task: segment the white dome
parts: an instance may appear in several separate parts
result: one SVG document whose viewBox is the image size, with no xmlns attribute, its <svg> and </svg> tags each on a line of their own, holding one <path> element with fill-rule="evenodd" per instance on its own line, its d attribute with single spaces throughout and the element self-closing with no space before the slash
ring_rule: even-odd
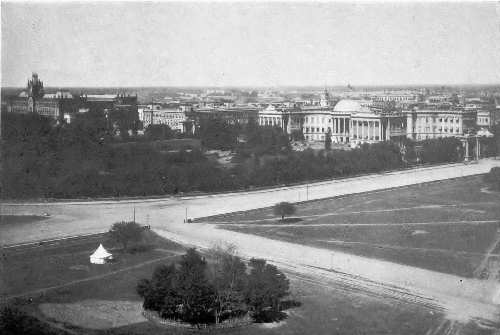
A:
<svg viewBox="0 0 500 335">
<path fill-rule="evenodd" d="M 359 102 L 354 100 L 353 100 L 343 99 L 345 100 L 341 100 L 335 105 L 334 110 L 334 112 L 359 112 L 363 109 L 362 108 Z"/>
</svg>

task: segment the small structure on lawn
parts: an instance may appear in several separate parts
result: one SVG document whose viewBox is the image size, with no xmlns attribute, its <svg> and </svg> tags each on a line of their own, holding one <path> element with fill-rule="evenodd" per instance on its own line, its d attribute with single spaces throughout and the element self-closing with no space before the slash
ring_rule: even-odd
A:
<svg viewBox="0 0 500 335">
<path fill-rule="evenodd" d="M 111 253 L 110 253 L 100 244 L 99 246 L 90 257 L 90 262 L 94 264 L 103 264 L 112 259 L 113 257 Z"/>
</svg>

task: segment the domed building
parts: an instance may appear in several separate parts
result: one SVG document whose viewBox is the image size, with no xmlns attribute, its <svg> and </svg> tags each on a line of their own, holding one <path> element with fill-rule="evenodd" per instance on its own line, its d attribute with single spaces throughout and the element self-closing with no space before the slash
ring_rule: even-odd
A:
<svg viewBox="0 0 500 335">
<path fill-rule="evenodd" d="M 327 136 L 331 137 L 332 143 L 348 145 L 354 147 L 364 143 L 372 143 L 406 136 L 406 121 L 403 115 L 382 113 L 371 110 L 371 101 L 348 99 L 342 99 L 333 106 L 325 103 L 317 105 L 302 105 L 291 108 L 276 108 L 272 104 L 259 112 L 259 125 L 264 126 L 280 126 L 284 132 L 290 134 L 292 129 L 289 125 L 297 126 L 301 129 L 306 141 L 312 143 L 324 142 Z M 302 120 L 299 121 L 288 122 L 291 115 Z"/>
</svg>

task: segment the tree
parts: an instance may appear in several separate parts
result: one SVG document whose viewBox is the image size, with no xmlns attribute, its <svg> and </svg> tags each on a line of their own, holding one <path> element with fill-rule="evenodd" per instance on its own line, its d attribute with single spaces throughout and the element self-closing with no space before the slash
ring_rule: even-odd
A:
<svg viewBox="0 0 500 335">
<path fill-rule="evenodd" d="M 213 248 L 209 251 L 210 258 L 214 261 L 211 270 L 211 278 L 214 288 L 215 293 L 214 297 L 215 301 L 214 311 L 215 315 L 215 322 L 217 323 L 226 318 L 236 315 L 239 311 L 244 310 L 244 291 L 247 283 L 246 266 L 244 262 L 238 256 L 234 255 L 234 247 L 230 246 L 226 248 L 217 247 Z"/>
<path fill-rule="evenodd" d="M 266 264 L 266 260 L 252 258 L 250 261 L 251 272 L 248 276 L 248 284 L 246 292 L 246 301 L 252 308 L 256 316 L 263 312 L 267 308 L 271 308 L 274 312 L 279 312 L 281 299 L 289 294 L 289 282 L 284 273 L 278 270 L 274 265 Z"/>
<path fill-rule="evenodd" d="M 301 127 L 300 129 L 296 129 L 291 131 L 290 137 L 292 141 L 304 141 L 304 135 Z"/>
<path fill-rule="evenodd" d="M 330 150 L 331 148 L 332 141 L 331 138 L 331 131 L 329 128 L 328 131 L 325 135 L 325 150 Z"/>
<path fill-rule="evenodd" d="M 294 205 L 288 202 L 281 202 L 275 205 L 273 210 L 275 215 L 280 216 L 281 216 L 281 220 L 284 220 L 284 217 L 295 213 L 296 209 Z"/>
<path fill-rule="evenodd" d="M 182 320 L 192 324 L 209 323 L 212 321 L 212 310 L 214 306 L 214 290 L 212 286 L 209 282 L 206 275 L 207 267 L 206 261 L 195 249 L 191 248 L 182 257 L 177 271 L 176 282 L 176 290 L 181 302 L 181 310 Z"/>
<path fill-rule="evenodd" d="M 153 140 L 163 140 L 170 139 L 174 137 L 175 133 L 168 125 L 160 124 L 155 125 L 151 124 L 152 125 L 149 125 L 145 131 L 145 135 L 148 139 Z"/>
<path fill-rule="evenodd" d="M 220 118 L 212 118 L 210 119 L 202 120 L 200 123 L 200 128 L 198 134 L 204 147 L 209 149 L 226 150 L 232 150 L 236 146 L 237 140 L 238 126 L 229 124 L 228 122 Z"/>
<path fill-rule="evenodd" d="M 143 229 L 140 225 L 133 221 L 127 222 L 124 221 L 120 222 L 114 223 L 108 233 L 110 238 L 114 241 L 121 244 L 126 252 L 128 246 L 130 242 L 135 242 L 140 241 L 142 237 Z"/>
</svg>

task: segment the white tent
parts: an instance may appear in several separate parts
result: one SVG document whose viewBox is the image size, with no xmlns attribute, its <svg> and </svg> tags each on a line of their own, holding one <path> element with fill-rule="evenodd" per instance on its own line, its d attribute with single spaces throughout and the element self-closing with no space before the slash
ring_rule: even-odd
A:
<svg viewBox="0 0 500 335">
<path fill-rule="evenodd" d="M 90 254 L 90 262 L 94 264 L 103 264 L 108 260 L 112 259 L 112 254 L 110 253 L 100 244 L 99 246 L 91 256 Z"/>
</svg>

